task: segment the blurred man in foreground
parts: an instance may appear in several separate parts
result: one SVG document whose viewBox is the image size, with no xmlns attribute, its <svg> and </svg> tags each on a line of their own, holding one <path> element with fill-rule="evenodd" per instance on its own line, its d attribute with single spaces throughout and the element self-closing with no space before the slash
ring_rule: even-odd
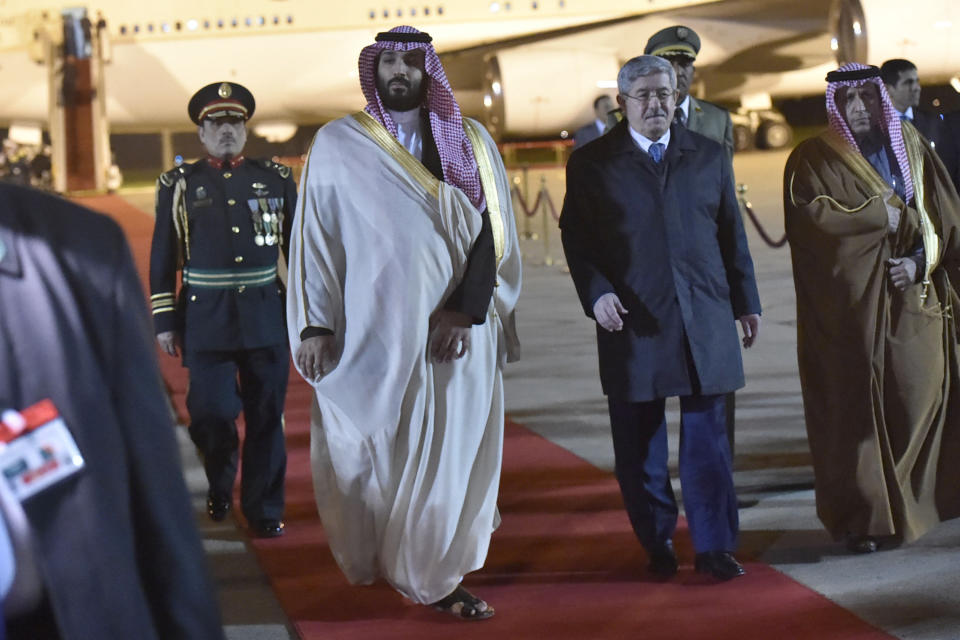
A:
<svg viewBox="0 0 960 640">
<path fill-rule="evenodd" d="M 0 409 L 17 409 L 4 413 L 2 426 L 4 483 L 0 499 L 15 547 L 31 546 L 33 553 L 17 553 L 17 583 L 29 585 L 5 610 L 10 640 L 202 639 L 224 638 L 206 570 L 206 561 L 191 513 L 167 402 L 157 366 L 143 294 L 122 230 L 109 219 L 59 199 L 28 189 L 0 184 L 0 390 Z M 40 492 L 21 499 L 8 491 L 48 481 L 52 483 Z M 58 419 L 67 431 L 50 431 Z"/>
</svg>

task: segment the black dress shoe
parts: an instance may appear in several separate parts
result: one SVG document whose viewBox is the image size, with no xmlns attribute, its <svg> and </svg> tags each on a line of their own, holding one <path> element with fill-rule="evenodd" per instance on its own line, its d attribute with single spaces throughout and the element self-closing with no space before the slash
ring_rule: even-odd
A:
<svg viewBox="0 0 960 640">
<path fill-rule="evenodd" d="M 697 554 L 695 558 L 695 569 L 697 573 L 706 574 L 720 581 L 726 581 L 744 575 L 745 571 L 738 561 L 730 553 L 722 551 L 712 551 Z"/>
<path fill-rule="evenodd" d="M 230 497 L 220 496 L 212 493 L 208 493 L 207 502 L 207 512 L 210 518 L 215 522 L 219 522 L 224 520 L 231 507 L 231 501 Z"/>
<path fill-rule="evenodd" d="M 648 568 L 650 572 L 660 579 L 668 579 L 677 574 L 678 568 L 677 558 L 673 546 L 672 541 L 668 540 L 666 542 L 648 550 L 650 560 Z"/>
<path fill-rule="evenodd" d="M 877 551 L 878 547 L 876 539 L 870 536 L 851 536 L 847 538 L 846 545 L 848 550 L 854 553 L 861 554 L 872 553 Z"/>
<path fill-rule="evenodd" d="M 281 520 L 265 519 L 261 519 L 256 522 L 253 527 L 253 530 L 257 538 L 272 538 L 282 536 L 284 532 L 284 524 Z"/>
</svg>

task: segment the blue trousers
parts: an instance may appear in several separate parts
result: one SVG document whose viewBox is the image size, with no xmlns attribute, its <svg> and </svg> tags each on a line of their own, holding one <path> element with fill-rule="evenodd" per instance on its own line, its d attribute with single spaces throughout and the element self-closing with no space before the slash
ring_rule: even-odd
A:
<svg viewBox="0 0 960 640">
<path fill-rule="evenodd" d="M 727 437 L 724 395 L 693 395 L 680 397 L 681 421 L 679 472 L 686 516 L 696 552 L 736 550 L 739 525 L 735 492 L 732 477 L 732 459 Z M 667 432 L 663 399 L 637 403 L 608 398 L 615 456 L 615 470 L 628 515 L 635 533 L 643 546 L 649 550 L 671 539 L 676 527 L 678 508 L 669 477 Z"/>
</svg>

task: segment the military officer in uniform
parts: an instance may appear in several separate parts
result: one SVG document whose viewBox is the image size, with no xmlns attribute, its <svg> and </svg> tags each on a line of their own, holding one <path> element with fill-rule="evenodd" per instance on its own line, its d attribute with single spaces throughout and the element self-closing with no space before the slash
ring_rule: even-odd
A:
<svg viewBox="0 0 960 640">
<path fill-rule="evenodd" d="M 674 126 L 681 126 L 721 143 L 732 160 L 734 146 L 732 121 L 728 111 L 707 101 L 696 99 L 689 95 L 695 72 L 694 63 L 701 47 L 700 39 L 696 32 L 687 27 L 678 25 L 665 28 L 652 35 L 646 45 L 644 53 L 666 59 L 673 66 L 677 76 L 677 88 L 679 95 L 675 109 Z"/>
<path fill-rule="evenodd" d="M 255 102 L 251 93 L 238 83 L 220 82 L 203 87 L 190 99 L 188 111 L 208 156 L 194 163 L 185 163 L 159 176 L 150 273 L 152 311 L 158 342 L 170 356 L 182 355 L 190 380 L 187 402 L 191 422 L 189 432 L 201 454 L 209 484 L 207 510 L 214 522 L 224 519 L 230 509 L 238 459 L 238 436 L 235 419 L 242 408 L 246 422 L 242 452 L 241 508 L 254 533 L 261 537 L 275 537 L 283 533 L 284 483 L 286 456 L 283 430 L 283 409 L 289 372 L 289 360 L 284 313 L 284 293 L 276 271 L 281 250 L 286 254 L 296 199 L 296 188 L 289 168 L 271 161 L 246 158 L 241 154 L 246 141 L 246 121 L 254 114 Z M 181 271 L 181 286 L 177 294 L 177 271 Z"/>
</svg>

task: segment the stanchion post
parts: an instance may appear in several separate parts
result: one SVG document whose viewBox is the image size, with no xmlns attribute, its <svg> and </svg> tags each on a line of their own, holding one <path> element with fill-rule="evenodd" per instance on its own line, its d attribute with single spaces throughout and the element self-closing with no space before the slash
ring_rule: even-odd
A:
<svg viewBox="0 0 960 640">
<path fill-rule="evenodd" d="M 544 252 L 544 264 L 547 266 L 553 266 L 553 259 L 550 253 L 550 239 L 551 233 L 549 217 L 550 218 L 549 208 L 547 205 L 547 198 L 542 196 L 547 188 L 545 175 L 541 175 L 540 193 L 538 195 L 538 202 L 540 200 L 543 219 L 542 227 Z"/>
<path fill-rule="evenodd" d="M 523 185 L 523 191 L 520 197 L 526 202 L 530 194 L 529 181 L 529 163 L 524 163 L 522 167 Z M 530 218 L 533 216 L 528 216 L 524 214 L 523 234 L 522 234 L 525 239 L 537 240 L 537 234 L 531 230 L 531 223 Z"/>
<path fill-rule="evenodd" d="M 748 190 L 748 186 L 744 183 L 737 183 L 736 188 L 738 194 L 738 198 L 742 207 L 751 206 L 747 198 L 746 194 Z"/>
</svg>

